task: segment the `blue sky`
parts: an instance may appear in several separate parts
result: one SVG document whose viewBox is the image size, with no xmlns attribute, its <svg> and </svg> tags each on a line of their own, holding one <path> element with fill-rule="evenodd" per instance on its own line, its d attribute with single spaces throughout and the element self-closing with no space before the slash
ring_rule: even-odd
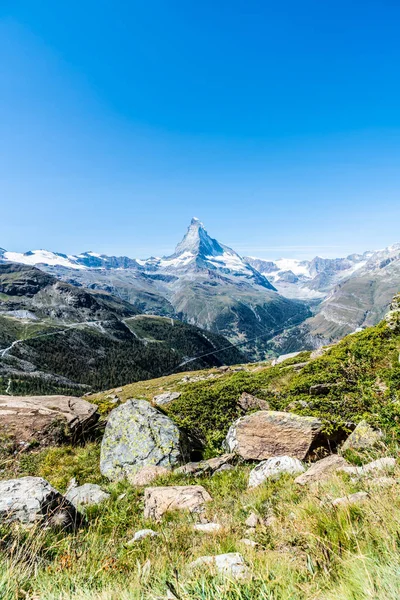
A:
<svg viewBox="0 0 400 600">
<path fill-rule="evenodd" d="M 87 250 L 134 256 L 171 253 L 193 215 L 203 220 L 212 235 L 242 253 L 274 258 L 283 257 L 340 256 L 351 252 L 379 248 L 400 240 L 400 3 L 396 0 L 323 0 L 280 0 L 202 0 L 93 1 L 1 0 L 0 9 L 0 247 L 18 251 L 41 248 L 72 253 Z"/>
</svg>

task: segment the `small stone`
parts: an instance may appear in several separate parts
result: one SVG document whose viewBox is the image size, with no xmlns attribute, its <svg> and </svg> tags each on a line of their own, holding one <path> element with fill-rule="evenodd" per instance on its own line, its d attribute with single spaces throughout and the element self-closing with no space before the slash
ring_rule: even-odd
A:
<svg viewBox="0 0 400 600">
<path fill-rule="evenodd" d="M 256 528 L 259 523 L 260 523 L 260 519 L 258 515 L 255 513 L 253 511 L 245 521 L 245 525 L 250 528 Z"/>
<path fill-rule="evenodd" d="M 110 498 L 110 494 L 103 491 L 99 485 L 87 483 L 81 486 L 74 487 L 67 492 L 65 496 L 76 508 L 81 507 L 97 505 Z"/>
<path fill-rule="evenodd" d="M 267 479 L 278 479 L 283 473 L 294 474 L 303 473 L 305 469 L 298 459 L 287 456 L 278 456 L 262 462 L 253 469 L 250 473 L 248 487 L 251 488 L 256 487 L 263 483 Z"/>
<path fill-rule="evenodd" d="M 177 399 L 181 396 L 181 392 L 166 392 L 153 397 L 153 403 L 157 406 L 161 406 L 169 404 L 173 401 Z"/>
<path fill-rule="evenodd" d="M 145 489 L 145 501 L 144 516 L 148 519 L 152 518 L 159 521 L 165 512 L 176 510 L 186 510 L 199 513 L 203 510 L 205 502 L 213 500 L 203 486 L 197 485 L 191 486 L 178 486 L 152 487 Z"/>
<path fill-rule="evenodd" d="M 199 523 L 194 525 L 194 530 L 197 531 L 204 533 L 215 533 L 219 532 L 222 528 L 221 524 L 210 522 L 212 523 Z"/>
<path fill-rule="evenodd" d="M 257 542 L 254 541 L 250 539 L 246 538 L 242 538 L 240 541 L 240 543 L 242 543 L 250 547 L 252 547 L 254 548 L 258 546 Z"/>
<path fill-rule="evenodd" d="M 127 545 L 130 546 L 134 544 L 143 539 L 150 537 L 155 537 L 160 535 L 152 529 L 144 529 L 136 532 L 131 540 L 127 542 Z"/>
<path fill-rule="evenodd" d="M 364 502 L 368 499 L 369 495 L 365 491 L 361 491 L 341 498 L 338 498 L 332 501 L 332 506 L 346 506 L 360 504 Z"/>
<path fill-rule="evenodd" d="M 207 566 L 215 568 L 218 573 L 225 575 L 234 579 L 244 579 L 250 577 L 250 571 L 245 562 L 243 556 L 239 553 L 230 553 L 214 556 L 202 556 L 190 564 L 190 568 L 195 568 Z"/>
<path fill-rule="evenodd" d="M 130 484 L 134 486 L 143 486 L 148 485 L 160 476 L 167 475 L 172 471 L 164 467 L 153 465 L 155 466 L 150 466 L 144 467 L 136 473 L 132 474 L 128 474 L 127 478 Z"/>
<path fill-rule="evenodd" d="M 359 467 L 353 466 L 346 466 L 339 469 L 342 472 L 352 475 L 364 476 L 370 473 L 378 473 L 382 471 L 389 470 L 394 468 L 396 464 L 396 459 L 391 457 L 385 457 L 371 462 Z"/>
<path fill-rule="evenodd" d="M 384 489 L 385 488 L 392 487 L 398 483 L 396 479 L 389 477 L 382 476 L 371 480 L 369 483 L 369 487 L 374 488 Z"/>
</svg>

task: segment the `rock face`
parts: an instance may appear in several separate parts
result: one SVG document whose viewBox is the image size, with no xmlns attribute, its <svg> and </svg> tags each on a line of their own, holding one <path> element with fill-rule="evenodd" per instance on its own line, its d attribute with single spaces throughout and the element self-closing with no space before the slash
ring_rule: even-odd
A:
<svg viewBox="0 0 400 600">
<path fill-rule="evenodd" d="M 345 459 L 337 455 L 331 455 L 316 462 L 304 473 L 300 475 L 295 479 L 295 484 L 304 485 L 319 483 L 327 479 L 335 472 L 348 466 L 348 464 Z"/>
<path fill-rule="evenodd" d="M 82 524 L 82 519 L 71 502 L 64 497 L 45 480 L 39 477 L 23 477 L 23 478 L 4 481 L 0 481 L 0 521 L 18 521 L 22 523 L 30 524 L 43 521 L 54 528 L 71 529 Z"/>
<path fill-rule="evenodd" d="M 156 406 L 160 406 L 168 404 L 177 399 L 181 396 L 181 392 L 165 392 L 165 393 L 158 395 L 153 398 L 153 402 Z"/>
<path fill-rule="evenodd" d="M 364 420 L 359 423 L 355 429 L 345 441 L 342 447 L 342 452 L 349 449 L 356 450 L 362 450 L 371 448 L 377 444 L 381 440 L 382 436 L 382 432 L 374 429 Z"/>
<path fill-rule="evenodd" d="M 102 473 L 111 480 L 118 480 L 136 473 L 145 466 L 161 466 L 167 468 L 171 468 L 178 465 L 187 458 L 187 450 L 186 439 L 175 424 L 166 416 L 161 413 L 144 400 L 128 400 L 126 403 L 114 409 L 110 414 L 102 441 L 101 450 L 100 468 Z"/>
<path fill-rule="evenodd" d="M 248 393 L 243 392 L 238 400 L 238 404 L 239 408 L 245 412 L 252 410 L 269 410 L 269 405 L 267 401 L 258 398 Z"/>
<path fill-rule="evenodd" d="M 171 470 L 164 467 L 158 466 L 148 466 L 144 467 L 134 474 L 128 475 L 128 480 L 131 485 L 138 486 L 143 486 L 148 485 L 160 476 L 169 474 Z"/>
<path fill-rule="evenodd" d="M 150 487 L 145 490 L 145 501 L 144 514 L 145 518 L 152 519 L 159 521 L 166 512 L 176 510 L 187 510 L 190 512 L 201 512 L 206 502 L 213 500 L 203 486 L 197 485 L 191 486 Z"/>
<path fill-rule="evenodd" d="M 87 483 L 81 486 L 74 487 L 66 493 L 65 497 L 77 508 L 80 506 L 91 506 L 99 504 L 109 498 L 111 495 L 103 491 L 99 485 Z"/>
<path fill-rule="evenodd" d="M 96 406 L 80 398 L 68 396 L 10 396 L 0 395 L 0 435 L 9 437 L 19 443 L 28 444 L 34 440 L 44 444 L 61 442 L 68 438 L 74 441 L 83 435 L 96 423 L 99 417 Z"/>
<path fill-rule="evenodd" d="M 208 566 L 214 568 L 219 573 L 235 579 L 242 579 L 250 576 L 250 572 L 241 553 L 229 553 L 215 556 L 203 556 L 192 562 L 190 566 L 193 568 Z"/>
<path fill-rule="evenodd" d="M 321 421 L 312 417 L 302 417 L 291 413 L 272 411 L 260 411 L 238 419 L 229 429 L 225 443 L 226 448 L 247 460 L 264 460 L 276 456 L 289 456 L 300 459 L 304 459 L 318 440 L 322 427 Z"/>
<path fill-rule="evenodd" d="M 290 474 L 294 474 L 303 473 L 305 469 L 298 459 L 287 456 L 280 456 L 278 457 L 274 457 L 262 462 L 255 467 L 250 473 L 248 487 L 251 488 L 256 487 L 262 483 L 267 479 L 277 479 L 281 475 L 285 473 Z"/>
</svg>

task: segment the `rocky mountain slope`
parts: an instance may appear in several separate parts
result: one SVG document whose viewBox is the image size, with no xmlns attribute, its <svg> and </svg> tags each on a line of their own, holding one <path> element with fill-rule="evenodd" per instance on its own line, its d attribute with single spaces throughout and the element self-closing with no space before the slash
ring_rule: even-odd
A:
<svg viewBox="0 0 400 600">
<path fill-rule="evenodd" d="M 12 263 L 0 264 L 0 392 L 22 394 L 32 391 L 43 393 L 66 393 L 78 394 L 91 388 L 100 389 L 114 383 L 118 385 L 136 379 L 144 379 L 178 369 L 185 369 L 188 358 L 203 356 L 191 362 L 189 367 L 238 363 L 244 356 L 223 337 L 171 319 L 141 315 L 137 309 L 127 302 L 101 291 L 89 291 L 58 280 L 36 268 Z"/>
<path fill-rule="evenodd" d="M 185 236 L 171 256 L 144 260 L 101 256 L 90 252 L 75 256 L 69 256 L 41 251 L 18 254 L 5 251 L 2 261 L 12 260 L 38 266 L 43 270 L 71 283 L 89 288 L 105 290 L 131 303 L 141 312 L 176 317 L 183 321 L 222 335 L 234 342 L 245 342 L 243 348 L 250 358 L 264 357 L 268 340 L 275 332 L 302 321 L 311 314 L 305 303 L 288 299 L 280 295 L 266 277 L 245 261 L 233 250 L 211 238 L 198 219 L 193 219 Z"/>
<path fill-rule="evenodd" d="M 327 600 L 397 600 L 399 587 L 398 516 L 400 508 L 398 459 L 400 380 L 400 297 L 396 297 L 385 321 L 312 354 L 308 351 L 274 365 L 266 364 L 207 370 L 136 383 L 88 397 L 89 407 L 101 413 L 98 438 L 78 445 L 64 444 L 45 448 L 32 444 L 22 453 L 0 445 L 0 531 L 1 535 L 0 594 L 6 600 L 21 596 L 105 598 L 156 598 L 258 600 L 323 598 Z M 193 439 L 202 444 L 203 460 L 190 461 L 190 450 Z"/>
</svg>

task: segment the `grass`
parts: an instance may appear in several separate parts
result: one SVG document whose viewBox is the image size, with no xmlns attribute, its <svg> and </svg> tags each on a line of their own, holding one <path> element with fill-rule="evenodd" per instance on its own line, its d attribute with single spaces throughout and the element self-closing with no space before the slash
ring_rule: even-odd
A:
<svg viewBox="0 0 400 600">
<path fill-rule="evenodd" d="M 159 480 L 155 485 L 198 483 L 204 485 L 214 499 L 206 507 L 207 518 L 221 523 L 223 530 L 213 536 L 193 532 L 193 515 L 175 512 L 165 516 L 161 525 L 143 519 L 143 490 L 124 483 L 104 485 L 111 494 L 110 500 L 87 511 L 88 527 L 74 534 L 57 534 L 39 528 L 28 533 L 20 527 L 3 527 L 0 537 L 0 597 L 5 600 L 24 598 L 44 600 L 78 598 L 110 600 L 115 598 L 154 599 L 167 598 L 167 589 L 175 590 L 177 599 L 188 600 L 229 598 L 233 600 L 260 599 L 298 600 L 309 599 L 338 600 L 395 599 L 400 579 L 400 497 L 397 486 L 371 494 L 370 499 L 360 506 L 334 508 L 329 500 L 364 489 L 370 490 L 368 482 L 351 482 L 348 477 L 336 475 L 316 490 L 300 489 L 289 475 L 251 490 L 246 489 L 249 467 L 244 465 L 210 478 L 195 479 L 174 474 Z M 199 556 L 240 551 L 252 571 L 251 581 L 235 582 L 205 570 L 197 572 L 190 568 L 190 562 Z M 239 541 L 247 535 L 244 521 L 252 510 L 264 518 L 274 512 L 276 519 L 272 527 L 260 526 L 251 537 L 259 544 L 254 550 Z M 155 529 L 161 536 L 127 546 L 135 531 L 147 527 Z M 400 470 L 396 467 L 395 477 L 400 477 Z"/>
<path fill-rule="evenodd" d="M 57 533 L 41 528 L 27 530 L 17 525 L 0 528 L 0 599 L 67 600 L 78 598 L 89 600 L 220 600 L 398 600 L 400 585 L 400 466 L 395 466 L 393 487 L 375 488 L 369 478 L 353 480 L 346 474 L 337 474 L 316 488 L 309 489 L 297 486 L 290 475 L 248 491 L 247 482 L 251 465 L 241 464 L 224 473 L 196 478 L 173 473 L 156 481 L 155 485 L 202 484 L 214 499 L 206 505 L 206 518 L 222 524 L 222 530 L 212 536 L 193 531 L 195 516 L 184 513 L 169 513 L 159 525 L 145 520 L 143 514 L 143 489 L 130 486 L 126 481 L 110 485 L 99 472 L 99 440 L 79 447 L 65 446 L 12 455 L 4 452 L 0 466 L 2 478 L 40 474 L 63 493 L 73 476 L 80 483 L 98 483 L 112 495 L 108 501 L 87 511 L 87 526 L 74 534 Z M 219 453 L 228 426 L 238 416 L 237 399 L 244 390 L 269 401 L 271 409 L 280 410 L 290 407 L 299 414 L 319 416 L 328 429 L 364 419 L 385 431 L 385 443 L 367 454 L 347 452 L 346 458 L 357 465 L 384 455 L 398 456 L 400 409 L 400 333 L 382 324 L 347 338 L 313 361 L 308 353 L 272 368 L 269 364 L 247 365 L 244 371 L 224 373 L 216 370 L 179 374 L 134 384 L 92 396 L 88 399 L 99 404 L 103 421 L 114 406 L 109 395 L 116 393 L 123 402 L 132 397 L 150 399 L 165 391 L 179 390 L 182 396 L 165 409 L 174 420 L 202 439 L 207 455 Z M 252 574 L 248 580 L 234 581 L 205 569 L 195 570 L 189 566 L 196 557 L 240 551 Z M 367 490 L 369 496 L 364 504 L 334 508 L 332 499 Z M 273 515 L 275 520 L 251 533 L 246 531 L 245 520 L 253 510 L 263 519 Z M 138 529 L 154 528 L 160 535 L 131 546 L 127 543 Z M 312 385 L 333 382 L 326 395 L 316 396 L 309 391 Z M 254 548 L 243 544 L 243 537 L 251 537 L 258 545 Z M 299 361 L 308 363 L 298 371 L 294 365 Z M 203 377 L 199 382 L 186 382 L 192 376 Z M 206 379 L 211 372 L 216 377 Z"/>
</svg>

